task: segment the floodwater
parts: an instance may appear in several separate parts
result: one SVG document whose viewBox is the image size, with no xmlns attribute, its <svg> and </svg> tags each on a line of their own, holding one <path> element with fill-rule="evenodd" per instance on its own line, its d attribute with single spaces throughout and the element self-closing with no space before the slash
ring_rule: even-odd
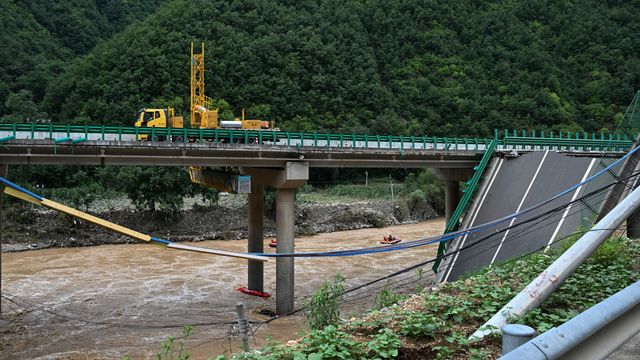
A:
<svg viewBox="0 0 640 360">
<path fill-rule="evenodd" d="M 239 339 L 229 323 L 235 321 L 235 304 L 244 303 L 248 319 L 256 322 L 270 319 L 258 312 L 264 309 L 275 310 L 275 298 L 263 299 L 239 293 L 233 289 L 246 285 L 246 260 L 169 249 L 148 244 L 110 245 L 82 248 L 61 248 L 2 254 L 2 313 L 0 359 L 121 359 L 127 354 L 133 359 L 150 358 L 161 349 L 163 341 L 170 336 L 180 336 L 184 324 L 193 324 L 193 333 L 184 343 L 194 359 L 204 359 L 239 349 Z M 353 257 L 299 258 L 295 260 L 295 276 L 296 308 L 302 305 L 305 299 L 338 271 L 345 277 L 347 289 L 434 257 L 437 244 L 407 250 Z M 439 218 L 419 223 L 378 229 L 365 229 L 296 237 L 296 252 L 320 251 L 376 246 L 383 235 L 391 233 L 406 240 L 442 234 L 445 220 Z M 263 344 L 267 337 L 282 341 L 296 338 L 305 327 L 304 317 L 299 314 L 281 318 L 264 325 L 252 324 L 255 331 L 251 341 L 252 348 Z M 365 310 L 366 306 L 386 282 L 381 282 L 348 294 L 341 315 L 347 319 L 352 313 Z M 389 287 L 415 288 L 418 283 L 429 284 L 429 270 L 422 275 L 414 272 L 404 275 L 404 282 L 394 278 L 387 282 Z M 203 241 L 194 245 L 239 252 L 246 251 L 246 241 Z M 275 295 L 275 260 L 265 263 L 265 291 Z M 276 251 L 266 246 L 271 239 L 265 239 L 265 251 Z"/>
</svg>

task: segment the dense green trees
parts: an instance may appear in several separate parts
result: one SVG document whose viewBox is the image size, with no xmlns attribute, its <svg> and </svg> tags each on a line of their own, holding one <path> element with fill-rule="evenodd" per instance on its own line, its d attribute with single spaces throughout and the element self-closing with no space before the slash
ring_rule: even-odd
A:
<svg viewBox="0 0 640 360">
<path fill-rule="evenodd" d="M 8 62 L 0 74 L 0 115 L 13 113 L 6 106 L 7 96 L 23 89 L 31 92 L 35 103 L 55 120 L 130 125 L 132 115 L 139 107 L 171 104 L 186 115 L 188 108 L 188 48 L 191 41 L 206 41 L 207 94 L 228 101 L 237 115 L 242 107 L 252 115 L 276 120 L 282 129 L 379 133 L 489 136 L 493 128 L 541 128 L 594 130 L 610 126 L 640 85 L 640 62 L 635 44 L 640 43 L 640 27 L 632 15 L 640 11 L 640 3 L 582 0 L 571 2 L 538 1 L 386 1 L 379 0 L 302 2 L 255 0 L 227 1 L 149 0 L 136 4 L 113 1 L 71 0 L 52 3 L 30 0 L 17 5 L 11 0 L 0 0 L 6 5 L 4 38 L 12 45 L 2 50 Z M 125 26 L 150 14 L 144 21 Z M 85 57 L 74 57 L 93 49 Z"/>
<path fill-rule="evenodd" d="M 220 2 L 172 0 L 145 21 L 129 27 L 75 63 L 54 82 L 50 82 L 42 107 L 58 121 L 69 121 L 78 117 L 101 123 L 130 124 L 132 112 L 143 106 L 171 103 L 187 113 L 189 41 L 206 41 L 207 92 L 210 96 L 227 100 L 238 114 L 241 107 L 276 121 L 282 129 L 356 132 L 488 136 L 494 127 L 596 130 L 612 124 L 615 114 L 622 110 L 640 84 L 640 63 L 633 45 L 640 42 L 640 28 L 630 15 L 640 10 L 638 2 L 607 3 L 585 0 L 569 3 L 546 1 L 514 2 L 380 1 L 275 2 L 263 0 Z"/>
<path fill-rule="evenodd" d="M 121 31 L 129 24 L 143 19 L 155 11 L 164 0 L 119 1 L 115 0 L 66 0 L 62 1 L 12 0 L 0 0 L 0 60 L 0 116 L 11 114 L 16 116 L 3 120 L 19 121 L 22 116 L 5 107 L 9 95 L 26 90 L 32 94 L 32 101 L 40 105 L 47 91 L 47 86 L 59 81 L 66 68 L 74 59 L 92 49 L 98 43 Z"/>
</svg>

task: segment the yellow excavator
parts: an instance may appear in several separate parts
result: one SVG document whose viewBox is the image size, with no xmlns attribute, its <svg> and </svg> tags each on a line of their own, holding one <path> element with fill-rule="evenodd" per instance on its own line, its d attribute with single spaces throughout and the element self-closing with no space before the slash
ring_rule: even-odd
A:
<svg viewBox="0 0 640 360">
<path fill-rule="evenodd" d="M 190 90 L 191 128 L 202 129 L 216 129 L 220 128 L 229 129 L 262 130 L 273 130 L 272 125 L 268 121 L 245 119 L 244 108 L 241 119 L 237 118 L 231 121 L 219 120 L 218 115 L 219 109 L 212 106 L 213 100 L 204 94 L 205 81 L 204 80 L 204 43 L 201 44 L 201 53 L 194 53 L 194 46 L 191 42 L 191 79 Z M 173 108 L 157 109 L 152 109 L 142 108 L 136 115 L 135 127 L 184 128 L 184 119 L 180 116 L 176 116 Z M 139 135 L 137 140 L 151 140 L 148 135 Z M 177 141 L 185 140 L 180 136 L 175 136 L 170 140 Z M 168 140 L 163 138 L 157 138 L 152 140 L 161 141 Z"/>
</svg>

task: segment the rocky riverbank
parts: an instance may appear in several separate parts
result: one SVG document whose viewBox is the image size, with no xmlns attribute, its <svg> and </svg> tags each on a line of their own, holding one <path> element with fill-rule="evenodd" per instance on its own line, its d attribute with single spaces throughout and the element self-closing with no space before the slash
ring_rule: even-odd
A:
<svg viewBox="0 0 640 360">
<path fill-rule="evenodd" d="M 145 233 L 175 241 L 230 240 L 247 238 L 247 206 L 229 207 L 216 205 L 208 206 L 196 205 L 170 217 L 153 212 L 135 212 L 130 209 L 113 210 L 90 213 L 113 222 Z M 2 238 L 2 252 L 9 252 L 56 247 L 71 247 L 110 244 L 135 243 L 135 240 L 53 211 L 19 205 L 15 205 L 5 210 Z M 382 227 L 425 220 L 437 216 L 434 208 L 428 207 L 417 213 L 408 208 L 406 204 L 388 201 L 364 201 L 345 204 L 308 204 L 296 205 L 296 233 L 302 235 L 374 227 Z M 268 215 L 265 218 L 265 236 L 275 236 L 275 219 Z"/>
</svg>

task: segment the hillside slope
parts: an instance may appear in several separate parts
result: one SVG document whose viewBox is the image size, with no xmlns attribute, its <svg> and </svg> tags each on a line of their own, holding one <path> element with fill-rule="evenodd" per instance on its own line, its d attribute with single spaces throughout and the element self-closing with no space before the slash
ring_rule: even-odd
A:
<svg viewBox="0 0 640 360">
<path fill-rule="evenodd" d="M 552 128 L 556 130 L 591 131 L 612 125 L 640 86 L 640 61 L 634 46 L 640 42 L 640 26 L 632 14 L 640 13 L 640 2 L 580 0 L 569 3 L 549 1 L 514 2 L 510 1 L 385 1 L 379 0 L 302 2 L 254 0 L 229 1 L 171 0 L 164 4 L 152 15 L 103 43 L 49 84 L 42 107 L 57 121 L 130 125 L 133 112 L 142 107 L 175 105 L 183 115 L 188 111 L 189 42 L 206 41 L 207 95 L 227 101 L 235 115 L 244 107 L 254 116 L 277 120 L 282 129 L 379 133 L 489 136 L 493 128 Z"/>
<path fill-rule="evenodd" d="M 67 65 L 77 57 L 89 51 L 99 42 L 109 38 L 130 24 L 143 19 L 154 12 L 164 0 L 121 1 L 115 0 L 71 0 L 51 1 L 29 0 L 18 1 L 12 0 L 0 0 L 0 43 L 0 57 L 2 61 L 0 68 L 0 116 L 7 114 L 19 115 L 16 120 L 20 121 L 25 117 L 33 117 L 37 112 L 36 105 L 42 101 L 48 83 L 58 80 L 57 76 L 63 72 Z M 9 100 L 11 93 L 13 98 Z"/>
</svg>

